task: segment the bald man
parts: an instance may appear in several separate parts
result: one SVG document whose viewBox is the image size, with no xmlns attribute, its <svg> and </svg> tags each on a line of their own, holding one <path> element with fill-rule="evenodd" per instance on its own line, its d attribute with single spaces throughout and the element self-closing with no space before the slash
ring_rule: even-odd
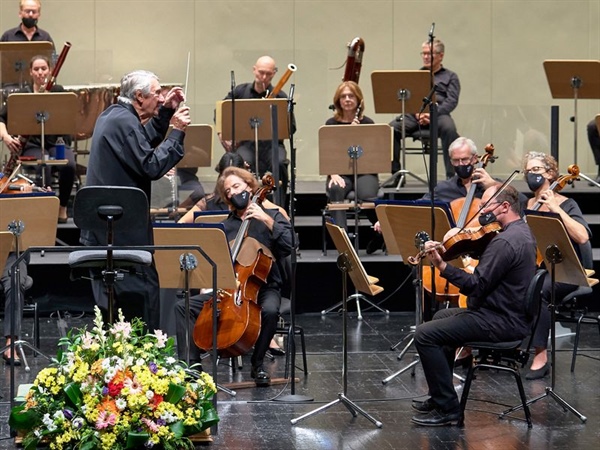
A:
<svg viewBox="0 0 600 450">
<path fill-rule="evenodd" d="M 253 67 L 254 82 L 237 85 L 233 91 L 233 97 L 236 99 L 258 99 L 267 97 L 273 90 L 273 86 L 271 83 L 277 71 L 275 60 L 269 56 L 261 56 L 256 62 Z M 253 172 L 256 171 L 255 153 L 256 154 L 254 141 L 238 141 L 236 147 L 232 146 L 232 142 L 223 140 L 219 132 L 219 137 L 226 152 L 235 151 L 242 156 Z M 263 141 L 258 141 L 258 167 L 259 177 L 268 171 L 272 171 L 272 147 L 270 139 Z M 287 188 L 288 175 L 287 170 L 287 157 L 282 138 L 288 138 L 288 136 L 279 136 L 279 176 L 282 183 L 283 192 L 286 192 Z M 276 96 L 276 98 L 287 98 L 286 93 L 281 90 Z M 224 99 L 226 100 L 233 99 L 231 90 Z"/>
</svg>

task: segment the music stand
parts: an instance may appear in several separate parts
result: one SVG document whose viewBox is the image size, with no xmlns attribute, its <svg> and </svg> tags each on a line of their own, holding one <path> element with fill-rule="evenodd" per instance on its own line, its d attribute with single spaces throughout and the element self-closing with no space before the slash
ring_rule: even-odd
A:
<svg viewBox="0 0 600 450">
<path fill-rule="evenodd" d="M 236 141 L 253 141 L 255 145 L 255 174 L 259 176 L 259 169 L 258 141 L 271 140 L 272 136 L 272 126 L 271 105 L 277 108 L 277 134 L 280 139 L 286 139 L 290 135 L 289 130 L 287 112 L 287 98 L 266 98 L 262 99 L 235 99 L 235 118 L 232 114 L 232 99 L 217 102 L 216 129 L 221 132 L 223 140 L 232 140 L 232 118 L 236 124 L 235 135 Z M 279 161 L 272 160 L 273 168 L 278 167 Z M 280 181 L 276 177 L 275 181 L 277 187 Z"/>
<path fill-rule="evenodd" d="M 401 113 L 401 147 L 400 151 L 401 161 L 401 169 L 393 174 L 390 178 L 381 184 L 385 184 L 400 174 L 396 189 L 404 185 L 407 174 L 426 185 L 426 181 L 406 169 L 406 134 L 404 118 L 406 114 L 417 114 L 423 105 L 423 99 L 429 95 L 430 85 L 430 72 L 425 70 L 416 70 L 394 71 L 375 71 L 371 73 L 375 111 L 377 113 Z"/>
<path fill-rule="evenodd" d="M 213 141 L 213 126 L 205 124 L 193 124 L 186 127 L 183 145 L 184 149 L 184 157 L 177 163 L 173 169 L 173 174 L 171 179 L 172 195 L 172 212 L 178 212 L 179 202 L 179 196 L 177 180 L 177 168 L 192 168 L 207 167 L 211 166 Z M 169 127 L 168 135 L 171 131 L 173 127 Z"/>
<path fill-rule="evenodd" d="M 17 85 L 22 89 L 24 85 L 25 77 L 29 78 L 29 65 L 31 60 L 34 56 L 41 55 L 46 56 L 50 60 L 55 48 L 52 43 L 47 41 L 36 41 L 34 42 L 0 42 L 0 76 L 2 85 L 13 84 Z"/>
<path fill-rule="evenodd" d="M 545 60 L 543 64 L 549 86 L 551 91 L 552 97 L 556 99 L 568 99 L 573 98 L 574 102 L 574 114 L 573 118 L 574 128 L 574 164 L 577 164 L 577 132 L 578 124 L 577 111 L 578 99 L 600 99 L 600 60 Z"/>
<path fill-rule="evenodd" d="M 10 95 L 7 101 L 7 108 L 10 112 L 8 116 L 8 129 L 11 134 L 24 136 L 41 135 L 41 160 L 38 164 L 42 166 L 42 185 L 46 187 L 45 172 L 46 161 L 45 138 L 46 134 L 53 135 L 74 135 L 76 130 L 78 100 L 75 93 L 15 93 Z M 53 164 L 66 164 L 68 160 L 57 160 Z"/>
<path fill-rule="evenodd" d="M 171 225 L 164 226 L 154 225 L 154 245 L 192 245 L 201 247 L 206 252 L 217 267 L 217 286 L 221 289 L 236 289 L 236 281 L 228 243 L 224 231 L 217 227 L 191 227 L 187 224 L 183 226 Z M 212 267 L 197 251 L 195 256 L 189 252 L 183 254 L 176 250 L 155 252 L 154 258 L 160 281 L 161 288 L 184 289 L 185 299 L 186 319 L 189 315 L 189 288 L 213 288 Z M 217 325 L 216 318 L 217 308 L 213 308 L 213 346 L 212 350 L 213 362 L 213 378 L 217 380 L 217 352 L 216 343 Z M 185 270 L 181 263 L 184 255 L 194 256 L 198 264 L 195 270 Z M 186 329 L 186 362 L 189 366 L 190 330 Z M 216 305 L 217 299 L 213 297 L 213 304 Z M 186 321 L 186 327 L 189 328 L 189 320 Z"/>
<path fill-rule="evenodd" d="M 59 200 L 54 194 L 19 194 L 14 196 L 0 196 L 0 228 L 4 230 L 8 226 L 16 225 L 15 232 L 10 231 L 14 238 L 12 250 L 18 254 L 34 246 L 55 246 Z M 34 355 L 38 354 L 49 360 L 50 358 L 28 342 L 20 339 L 16 341 L 11 338 L 11 344 L 2 348 L 0 352 L 4 352 L 7 348 L 11 348 L 11 353 L 15 355 L 15 348 L 19 348 L 26 372 L 30 372 L 22 347 L 24 346 L 34 351 Z M 11 292 L 13 304 L 18 305 L 20 290 L 19 268 L 17 263 L 11 270 Z M 10 382 L 11 402 L 13 401 L 15 389 L 15 380 L 14 365 L 10 364 Z M 11 336 L 15 335 L 13 328 L 16 321 L 15 316 L 17 308 L 12 309 L 12 317 L 4 319 L 11 320 Z M 6 257 L 2 258 L 2 264 L 6 262 Z"/>
<path fill-rule="evenodd" d="M 339 254 L 338 259 L 338 267 L 342 272 L 342 377 L 343 392 L 339 393 L 337 399 L 297 418 L 290 421 L 293 426 L 300 421 L 327 409 L 341 402 L 349 411 L 353 417 L 357 417 L 357 412 L 370 421 L 379 428 L 383 426 L 382 422 L 377 420 L 353 402 L 347 396 L 347 352 L 347 276 L 349 275 L 356 289 L 371 295 L 376 295 L 384 290 L 376 285 L 378 279 L 367 274 L 345 231 L 337 225 L 326 223 L 327 228 Z"/>
<path fill-rule="evenodd" d="M 358 174 L 377 174 L 386 171 L 389 163 L 387 159 L 391 153 L 393 133 L 392 128 L 388 124 L 338 125 L 321 126 L 319 130 L 319 174 L 324 175 L 352 173 L 355 193 L 353 202 L 354 220 L 354 245 L 357 253 L 359 249 L 358 235 L 360 206 L 358 196 Z M 361 299 L 380 311 L 389 315 L 389 311 L 382 308 L 357 292 L 350 297 L 356 299 L 358 319 L 362 319 L 360 304 Z M 338 303 L 323 311 L 323 315 L 339 307 L 342 303 Z"/>
<path fill-rule="evenodd" d="M 431 221 L 431 206 L 391 205 L 381 204 L 376 207 L 376 213 L 382 227 L 382 232 L 388 253 L 401 255 L 406 265 L 408 257 L 419 252 L 423 243 L 422 233 L 430 227 Z M 414 341 L 414 335 L 417 326 L 423 323 L 424 299 L 422 272 L 422 265 L 428 263 L 428 258 L 423 258 L 417 267 L 415 279 L 413 283 L 415 290 L 415 325 L 398 343 L 392 346 L 392 350 L 408 340 L 407 344 L 397 356 L 400 361 Z M 444 235 L 451 229 L 451 224 L 447 210 L 437 205 L 434 209 L 436 227 L 432 239 L 442 243 Z M 381 381 L 385 385 L 394 378 L 412 368 L 414 375 L 414 368 L 419 362 L 418 353 L 412 362 L 405 367 Z M 452 264 L 459 264 L 456 262 L 448 262 Z M 432 269 L 432 278 L 435 273 Z"/>
<path fill-rule="evenodd" d="M 562 222 L 558 215 L 542 213 L 542 215 L 526 211 L 528 223 L 536 239 L 538 247 L 543 255 L 546 266 L 550 267 L 551 281 L 551 297 L 549 306 L 551 314 L 551 386 L 545 387 L 545 393 L 528 401 L 527 406 L 547 396 L 552 397 L 564 410 L 568 410 L 578 417 L 583 423 L 588 419 L 569 404 L 555 392 L 556 366 L 556 352 L 555 348 L 556 334 L 555 328 L 556 314 L 555 282 L 560 282 L 580 286 L 591 286 L 599 280 L 588 279 L 586 273 L 579 260 Z M 501 415 L 505 415 L 519 409 L 516 405 Z"/>
</svg>

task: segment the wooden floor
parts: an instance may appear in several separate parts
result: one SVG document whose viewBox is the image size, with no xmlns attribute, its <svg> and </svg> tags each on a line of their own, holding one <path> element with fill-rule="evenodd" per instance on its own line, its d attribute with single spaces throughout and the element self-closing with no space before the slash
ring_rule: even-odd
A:
<svg viewBox="0 0 600 450">
<path fill-rule="evenodd" d="M 381 430 L 363 416 L 354 418 L 343 404 L 338 403 L 292 426 L 291 420 L 333 401 L 343 392 L 342 373 L 342 317 L 338 314 L 299 314 L 296 322 L 305 329 L 309 373 L 307 377 L 297 368 L 293 394 L 314 398 L 310 403 L 285 402 L 276 400 L 292 395 L 292 386 L 284 384 L 263 388 L 237 389 L 235 397 L 222 392 L 218 394 L 218 409 L 221 421 L 210 447 L 222 449 L 403 449 L 411 448 L 468 449 L 581 449 L 596 448 L 600 439 L 600 361 L 582 356 L 578 356 L 575 373 L 569 371 L 573 336 L 561 337 L 557 342 L 556 393 L 588 418 L 584 424 L 574 414 L 564 411 L 552 398 L 547 397 L 532 405 L 533 428 L 529 429 L 521 417 L 498 420 L 496 413 L 504 409 L 499 403 L 513 405 L 519 402 L 514 380 L 507 375 L 482 371 L 474 382 L 466 412 L 465 427 L 420 428 L 411 424 L 411 399 L 423 396 L 428 392 L 421 368 L 418 364 L 414 376 L 408 371 L 382 385 L 382 380 L 402 368 L 414 358 L 412 346 L 401 361 L 397 360 L 398 350 L 391 352 L 390 347 L 406 335 L 414 321 L 414 315 L 397 313 L 388 316 L 367 312 L 360 322 L 352 311 L 348 320 L 348 352 L 347 397 L 383 424 Z M 41 349 L 48 354 L 55 353 L 59 330 L 57 318 L 42 318 Z M 243 369 L 233 372 L 224 362 L 218 366 L 218 382 L 225 385 L 231 382 L 249 381 L 249 360 L 245 356 Z M 588 355 L 600 357 L 600 336 L 597 326 L 585 326 L 580 346 Z M 0 449 L 16 448 L 7 426 L 8 404 L 0 402 Z M 29 383 L 46 363 L 43 358 L 30 358 L 32 370 L 27 374 L 22 367 L 16 369 L 18 383 Z M 544 393 L 550 383 L 548 379 L 524 382 L 528 398 Z M 9 389 L 9 369 L 2 361 L 0 365 L 0 394 L 7 400 Z M 91 322 L 91 316 L 75 317 L 68 314 L 61 316 L 67 328 L 78 327 Z M 285 357 L 278 357 L 266 366 L 274 377 L 283 377 Z M 32 320 L 27 318 L 23 329 L 30 331 Z M 462 385 L 456 380 L 456 388 L 460 396 Z M 207 358 L 204 369 L 209 369 L 211 364 Z"/>
</svg>

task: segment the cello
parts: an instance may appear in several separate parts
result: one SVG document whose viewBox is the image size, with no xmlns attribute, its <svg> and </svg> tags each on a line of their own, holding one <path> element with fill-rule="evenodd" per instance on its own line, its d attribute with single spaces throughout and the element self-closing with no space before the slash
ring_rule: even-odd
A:
<svg viewBox="0 0 600 450">
<path fill-rule="evenodd" d="M 272 257 L 266 254 L 260 244 L 255 239 L 246 236 L 250 223 L 250 219 L 245 218 L 242 223 L 232 246 L 232 260 L 237 279 L 237 288 L 233 290 L 218 290 L 216 294 L 218 323 L 217 324 L 216 347 L 220 357 L 235 357 L 246 353 L 251 350 L 259 336 L 261 325 L 261 309 L 257 302 L 259 290 L 266 281 L 273 262 Z M 206 351 L 211 350 L 213 346 L 212 326 L 214 302 L 214 297 L 205 303 L 196 321 L 193 332 L 193 340 L 198 347 Z M 274 187 L 274 180 L 271 174 L 265 174 L 262 179 L 263 185 L 253 196 L 251 202 L 260 204 Z M 247 255 L 249 251 L 254 251 L 255 255 L 254 260 L 248 264 L 244 264 L 241 260 L 241 253 Z"/>
<path fill-rule="evenodd" d="M 477 184 L 471 183 L 466 197 L 453 200 L 450 205 L 454 217 L 458 217 L 456 227 L 463 229 L 467 226 L 467 218 L 472 217 L 476 217 L 480 206 L 480 199 L 474 197 L 477 188 Z M 433 268 L 433 281 L 435 284 L 436 300 L 441 302 L 450 301 L 458 301 L 459 307 L 466 307 L 466 297 L 460 293 L 458 287 L 451 284 L 445 279 L 440 276 L 438 271 Z M 492 143 L 485 146 L 485 153 L 474 168 L 485 168 L 489 162 L 493 163 L 496 158 L 494 154 L 495 149 Z M 423 285 L 425 290 L 431 294 L 432 290 L 432 277 L 431 273 L 432 269 L 430 266 L 423 266 Z M 472 273 L 475 265 L 471 258 L 465 255 L 462 259 L 463 269 Z"/>
</svg>

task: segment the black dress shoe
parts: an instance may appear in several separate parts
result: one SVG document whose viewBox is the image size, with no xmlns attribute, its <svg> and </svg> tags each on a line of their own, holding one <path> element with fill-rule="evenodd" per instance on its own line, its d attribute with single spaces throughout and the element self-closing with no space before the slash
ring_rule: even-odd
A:
<svg viewBox="0 0 600 450">
<path fill-rule="evenodd" d="M 456 425 L 459 420 L 461 416 L 460 410 L 452 412 L 444 412 L 436 408 L 429 412 L 425 414 L 418 415 L 413 417 L 411 421 L 416 424 L 421 426 L 425 426 L 434 427 L 441 426 Z"/>
<path fill-rule="evenodd" d="M 548 374 L 550 370 L 550 365 L 551 364 L 547 363 L 545 365 L 540 368 L 535 370 L 531 370 L 530 368 L 529 372 L 525 375 L 526 380 L 532 380 L 541 379 L 548 375 Z"/>
<path fill-rule="evenodd" d="M 254 378 L 257 387 L 266 387 L 270 385 L 271 378 L 269 374 L 262 365 L 257 367 L 253 367 L 251 370 L 251 377 Z"/>
<path fill-rule="evenodd" d="M 411 405 L 413 409 L 419 413 L 424 414 L 426 414 L 434 410 L 437 406 L 434 401 L 430 398 L 427 399 L 423 401 L 412 400 L 412 405 Z"/>
<path fill-rule="evenodd" d="M 8 364 L 11 364 L 15 366 L 20 366 L 21 364 L 21 360 L 17 357 L 10 357 L 5 354 L 7 353 L 3 353 L 2 356 L 3 360 Z"/>
<path fill-rule="evenodd" d="M 285 355 L 285 351 L 283 349 L 276 347 L 270 347 L 268 351 L 272 356 L 283 356 Z"/>
</svg>

